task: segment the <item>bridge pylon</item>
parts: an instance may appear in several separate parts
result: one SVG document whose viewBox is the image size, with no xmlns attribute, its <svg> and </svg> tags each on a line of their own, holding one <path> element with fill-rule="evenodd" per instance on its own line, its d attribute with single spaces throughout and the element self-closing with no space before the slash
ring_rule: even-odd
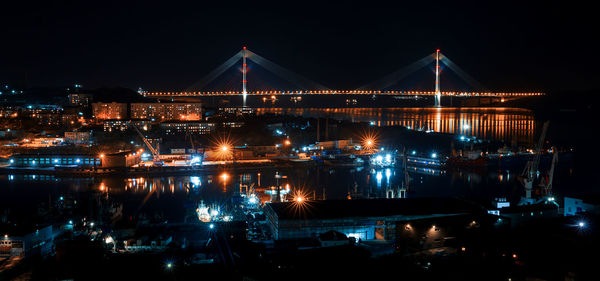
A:
<svg viewBox="0 0 600 281">
<path fill-rule="evenodd" d="M 242 71 L 243 75 L 242 82 L 243 105 L 245 107 L 246 107 L 247 89 L 247 80 L 246 76 L 247 70 L 247 65 L 246 61 L 247 55 L 247 50 L 246 46 L 244 46 L 242 52 Z"/>
<path fill-rule="evenodd" d="M 440 49 L 436 49 L 436 60 L 435 79 L 435 97 L 434 106 L 437 107 L 441 107 L 441 100 L 440 81 L 440 75 L 439 77 L 440 72 L 439 59 L 440 53 Z"/>
</svg>

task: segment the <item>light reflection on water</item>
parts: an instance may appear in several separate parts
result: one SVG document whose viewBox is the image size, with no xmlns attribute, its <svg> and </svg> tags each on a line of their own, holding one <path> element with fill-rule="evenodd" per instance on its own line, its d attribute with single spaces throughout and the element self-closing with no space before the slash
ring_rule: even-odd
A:
<svg viewBox="0 0 600 281">
<path fill-rule="evenodd" d="M 409 197 L 454 196 L 490 200 L 496 197 L 503 197 L 516 202 L 521 195 L 522 190 L 516 180 L 518 171 L 495 171 L 481 172 L 454 170 L 442 171 L 433 169 L 413 170 L 409 169 L 410 181 L 408 191 L 405 185 L 404 170 L 397 168 L 380 169 L 360 168 L 267 168 L 258 172 L 222 171 L 185 176 L 124 178 L 120 177 L 70 179 L 36 175 L 0 175 L 3 197 L 2 204 L 10 204 L 13 198 L 29 197 L 31 201 L 26 203 L 35 207 L 36 202 L 47 202 L 50 194 L 52 198 L 69 194 L 76 196 L 87 193 L 100 192 L 113 200 L 124 204 L 124 210 L 152 212 L 160 212 L 171 216 L 170 221 L 180 221 L 187 208 L 194 208 L 202 199 L 206 204 L 231 205 L 232 197 L 235 193 L 244 193 L 247 186 L 255 187 L 262 201 L 270 200 L 264 189 L 277 184 L 283 186 L 289 184 L 292 190 L 301 190 L 317 199 L 344 199 L 350 197 L 380 198 L 404 196 Z M 561 176 L 556 176 L 556 185 L 561 186 Z M 287 177 L 275 178 L 276 174 Z M 36 196 L 28 195 L 36 192 Z M 228 176 L 222 177 L 225 172 Z"/>
<path fill-rule="evenodd" d="M 496 140 L 521 144 L 533 144 L 536 127 L 536 121 L 531 110 L 515 108 L 501 108 L 487 107 L 485 108 L 260 108 L 254 109 L 258 115 L 271 114 L 278 114 L 309 117 L 325 117 L 356 122 L 372 122 L 377 126 L 402 126 L 420 130 L 432 130 L 436 132 L 473 136 L 482 139 Z"/>
</svg>

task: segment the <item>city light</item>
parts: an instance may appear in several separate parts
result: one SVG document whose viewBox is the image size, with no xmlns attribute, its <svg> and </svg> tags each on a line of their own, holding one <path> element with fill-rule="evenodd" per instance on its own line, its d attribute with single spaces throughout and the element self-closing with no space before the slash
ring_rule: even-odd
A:
<svg viewBox="0 0 600 281">
<path fill-rule="evenodd" d="M 209 223 L 209 228 L 212 229 L 214 229 L 215 226 L 212 222 L 210 225 Z"/>
<path fill-rule="evenodd" d="M 233 158 L 233 145 L 231 140 L 227 136 L 223 136 L 218 138 L 213 142 L 214 144 L 214 152 L 216 157 L 220 160 L 228 160 Z"/>
<path fill-rule="evenodd" d="M 372 130 L 368 130 L 364 132 L 363 132 L 360 137 L 363 148 L 367 150 L 371 150 L 377 146 L 378 144 L 378 135 L 376 131 Z"/>
<path fill-rule="evenodd" d="M 585 228 L 586 227 L 586 223 L 582 221 L 581 220 L 578 224 L 579 228 Z"/>
</svg>

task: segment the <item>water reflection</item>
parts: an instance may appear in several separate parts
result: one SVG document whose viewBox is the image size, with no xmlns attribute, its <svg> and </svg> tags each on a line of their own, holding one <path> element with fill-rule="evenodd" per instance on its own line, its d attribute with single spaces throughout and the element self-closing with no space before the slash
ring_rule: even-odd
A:
<svg viewBox="0 0 600 281">
<path fill-rule="evenodd" d="M 511 108 L 489 108 L 256 108 L 257 115 L 269 114 L 283 114 L 307 117 L 325 117 L 348 120 L 355 122 L 369 122 L 376 126 L 402 126 L 418 130 L 431 131 L 472 136 L 482 139 L 497 140 L 522 144 L 533 144 L 536 123 L 533 112 L 527 109 Z"/>
<path fill-rule="evenodd" d="M 84 194 L 101 194 L 104 199 L 114 203 L 123 204 L 124 217 L 134 216 L 144 213 L 149 215 L 157 212 L 171 221 L 181 221 L 184 216 L 191 217 L 190 210 L 196 210 L 202 201 L 207 206 L 218 206 L 221 211 L 230 213 L 239 203 L 236 198 L 250 198 L 249 194 L 256 194 L 256 200 L 263 203 L 273 199 L 273 186 L 281 186 L 291 196 L 298 193 L 307 194 L 307 198 L 326 199 L 432 197 L 455 196 L 469 198 L 478 198 L 489 201 L 494 198 L 506 198 L 512 202 L 518 201 L 523 193 L 522 187 L 517 180 L 518 170 L 481 170 L 453 169 L 447 170 L 415 167 L 404 170 L 398 167 L 377 168 L 373 169 L 368 167 L 346 168 L 313 167 L 309 168 L 268 168 L 250 172 L 235 170 L 217 171 L 186 176 L 154 177 L 63 178 L 46 175 L 0 175 L 0 190 L 3 195 L 0 201 L 5 207 L 14 204 L 26 205 L 30 203 L 33 209 L 41 202 L 48 202 L 49 198 L 57 198 L 61 196 L 77 198 L 92 198 Z M 559 168 L 555 177 L 555 186 L 558 196 L 563 186 L 570 186 L 569 166 L 565 168 L 566 173 Z M 30 200 L 13 200 L 16 198 L 29 198 Z"/>
</svg>

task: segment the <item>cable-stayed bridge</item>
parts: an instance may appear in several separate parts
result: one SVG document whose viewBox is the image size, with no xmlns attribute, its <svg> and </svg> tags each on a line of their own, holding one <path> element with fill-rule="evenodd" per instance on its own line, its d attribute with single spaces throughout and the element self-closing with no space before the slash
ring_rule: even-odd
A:
<svg viewBox="0 0 600 281">
<path fill-rule="evenodd" d="M 203 78 L 183 91 L 158 91 L 141 93 L 146 97 L 157 98 L 228 96 L 243 96 L 245 106 L 247 96 L 275 96 L 286 95 L 290 96 L 317 95 L 366 95 L 375 96 L 379 95 L 394 96 L 434 96 L 434 106 L 441 106 L 441 96 L 461 97 L 515 98 L 537 96 L 544 96 L 543 92 L 496 92 L 488 91 L 479 83 L 438 50 L 433 53 L 378 80 L 354 90 L 333 90 L 293 72 L 251 51 L 245 47 L 209 73 Z M 256 89 L 248 90 L 248 61 L 255 63 L 290 84 L 290 90 L 266 90 Z M 435 83 L 432 91 L 392 90 L 392 86 L 417 71 L 435 64 Z M 473 91 L 441 91 L 441 64 L 445 65 L 472 88 L 479 90 Z M 205 90 L 216 79 L 227 71 L 239 65 L 241 60 L 241 76 L 237 83 L 237 89 L 231 90 Z"/>
</svg>

